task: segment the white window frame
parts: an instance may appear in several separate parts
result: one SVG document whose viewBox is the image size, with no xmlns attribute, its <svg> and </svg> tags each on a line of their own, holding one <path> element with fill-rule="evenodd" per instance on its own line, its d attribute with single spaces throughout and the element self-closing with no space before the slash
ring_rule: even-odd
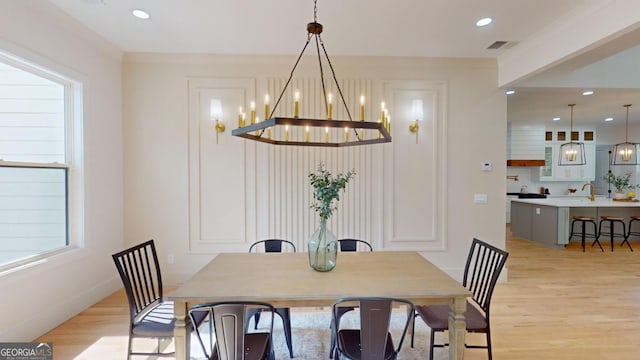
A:
<svg viewBox="0 0 640 360">
<path fill-rule="evenodd" d="M 84 97 L 83 82 L 79 80 L 83 77 L 45 59 L 30 61 L 23 57 L 19 57 L 0 48 L 0 61 L 14 67 L 60 84 L 64 86 L 65 106 L 64 120 L 65 124 L 65 163 L 21 162 L 0 160 L 0 166 L 5 167 L 40 168 L 57 168 L 66 170 L 66 199 L 67 205 L 66 218 L 67 234 L 66 245 L 47 251 L 29 256 L 4 264 L 0 264 L 0 275 L 12 272 L 22 268 L 41 263 L 46 259 L 63 253 L 76 250 L 84 246 L 84 210 L 83 139 L 83 113 Z"/>
</svg>

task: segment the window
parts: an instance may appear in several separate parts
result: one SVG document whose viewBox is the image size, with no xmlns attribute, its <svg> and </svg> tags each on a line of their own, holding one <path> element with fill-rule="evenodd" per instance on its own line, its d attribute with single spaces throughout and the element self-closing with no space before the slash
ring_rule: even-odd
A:
<svg viewBox="0 0 640 360">
<path fill-rule="evenodd" d="M 78 191 L 70 185 L 77 182 L 70 176 L 74 171 L 74 159 L 78 158 L 74 152 L 74 107 L 81 103 L 77 94 L 81 94 L 81 85 L 55 73 L 0 52 L 0 271 L 43 258 L 78 244 L 71 229 L 74 225 L 70 208 Z"/>
</svg>

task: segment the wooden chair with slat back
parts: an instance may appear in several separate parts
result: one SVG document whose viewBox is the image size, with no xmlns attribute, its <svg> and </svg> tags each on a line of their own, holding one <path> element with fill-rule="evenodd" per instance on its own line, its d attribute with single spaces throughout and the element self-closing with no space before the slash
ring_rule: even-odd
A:
<svg viewBox="0 0 640 360">
<path fill-rule="evenodd" d="M 249 252 L 257 252 L 261 251 L 269 253 L 296 252 L 296 248 L 294 243 L 290 241 L 281 239 L 268 239 L 257 241 L 250 246 Z M 291 329 L 290 308 L 275 308 L 275 313 L 282 319 L 285 338 L 289 352 L 290 358 L 293 358 L 292 340 L 291 333 Z M 251 314 L 254 316 L 254 329 L 257 329 L 260 319 L 261 309 L 254 309 Z"/>
<path fill-rule="evenodd" d="M 508 257 L 508 253 L 485 242 L 474 238 L 468 254 L 463 277 L 463 286 L 472 293 L 472 298 L 467 300 L 467 309 L 465 313 L 466 327 L 467 332 L 486 333 L 486 345 L 465 345 L 466 348 L 486 348 L 488 352 L 488 359 L 492 360 L 490 321 L 490 304 L 495 285 Z M 443 332 L 448 330 L 450 307 L 446 305 L 415 306 L 415 317 L 420 317 L 430 328 L 430 350 L 429 359 L 433 360 L 433 348 L 448 346 L 448 344 L 434 344 L 435 332 Z M 414 335 L 412 331 L 411 347 L 413 347 Z"/>
<path fill-rule="evenodd" d="M 358 306 L 360 313 L 360 329 L 341 329 L 339 325 L 331 331 L 337 340 L 336 353 L 336 359 L 346 358 L 353 360 L 391 360 L 396 359 L 401 349 L 409 324 L 413 318 L 414 307 L 410 300 L 380 297 L 350 297 L 337 300 L 332 307 L 332 316 L 335 323 L 338 309 L 345 306 Z M 399 308 L 398 312 L 407 317 L 401 335 L 396 347 L 389 329 L 392 311 L 394 307 Z M 402 306 L 407 307 L 407 309 L 400 308 Z"/>
<path fill-rule="evenodd" d="M 113 260 L 124 286 L 129 305 L 130 313 L 128 352 L 127 358 L 136 355 L 174 356 L 174 352 L 161 352 L 160 343 L 161 339 L 173 339 L 174 323 L 175 323 L 173 302 L 164 300 L 162 280 L 160 269 L 155 246 L 153 240 L 150 240 L 112 255 Z M 132 348 L 134 338 L 158 338 L 158 346 L 156 351 L 151 353 L 145 352 L 134 352 Z M 194 329 L 198 332 L 198 326 L 204 321 L 205 317 L 196 317 Z"/>
</svg>

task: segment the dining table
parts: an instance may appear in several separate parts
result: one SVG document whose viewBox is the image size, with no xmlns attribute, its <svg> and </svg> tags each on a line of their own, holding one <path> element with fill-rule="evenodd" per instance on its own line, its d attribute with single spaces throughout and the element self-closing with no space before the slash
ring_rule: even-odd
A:
<svg viewBox="0 0 640 360">
<path fill-rule="evenodd" d="M 257 301 L 270 303 L 275 307 L 297 308 L 302 307 L 329 307 L 338 299 L 344 297 L 387 297 L 407 299 L 417 305 L 446 304 L 450 306 L 449 327 L 449 359 L 463 359 L 466 329 L 464 313 L 470 292 L 457 281 L 416 251 L 376 251 L 372 252 L 339 252 L 336 267 L 329 272 L 317 272 L 310 267 L 307 253 L 220 253 L 199 271 L 169 294 L 168 299 L 174 301 L 176 360 L 190 359 L 190 327 L 188 311 L 191 306 L 198 304 L 223 301 Z"/>
</svg>

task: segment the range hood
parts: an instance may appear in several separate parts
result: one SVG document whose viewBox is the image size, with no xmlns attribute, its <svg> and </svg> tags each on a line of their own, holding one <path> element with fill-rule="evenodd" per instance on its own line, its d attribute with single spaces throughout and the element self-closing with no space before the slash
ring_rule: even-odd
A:
<svg viewBox="0 0 640 360">
<path fill-rule="evenodd" d="M 534 125 L 512 124 L 508 124 L 507 141 L 507 166 L 545 166 L 545 127 L 542 125 Z"/>
</svg>

